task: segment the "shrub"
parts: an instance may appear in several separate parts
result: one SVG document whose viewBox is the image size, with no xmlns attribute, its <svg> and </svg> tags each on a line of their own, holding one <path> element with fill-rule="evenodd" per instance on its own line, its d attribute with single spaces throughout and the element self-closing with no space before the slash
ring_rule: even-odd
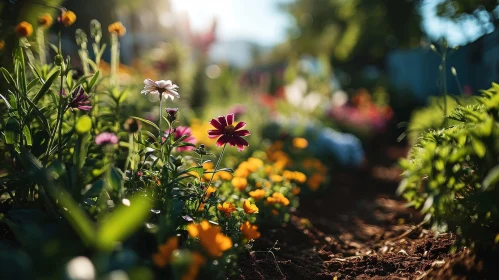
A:
<svg viewBox="0 0 499 280">
<path fill-rule="evenodd" d="M 441 229 L 449 229 L 456 232 L 462 236 L 464 242 L 482 249 L 497 249 L 499 238 L 499 136 L 499 84 L 493 84 L 492 88 L 483 92 L 482 96 L 475 105 L 457 106 L 448 118 L 457 123 L 447 128 L 429 131 L 421 136 L 411 150 L 407 160 L 402 160 L 401 164 L 405 171 L 398 191 L 409 201 L 410 205 L 421 210 L 433 221 L 435 226 Z"/>
</svg>

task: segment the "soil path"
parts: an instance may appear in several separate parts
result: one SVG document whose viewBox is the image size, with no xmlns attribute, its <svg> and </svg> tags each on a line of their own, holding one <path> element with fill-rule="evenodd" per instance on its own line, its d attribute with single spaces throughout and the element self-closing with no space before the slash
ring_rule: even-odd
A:
<svg viewBox="0 0 499 280">
<path fill-rule="evenodd" d="M 227 278 L 250 279 L 354 279 L 422 279 L 432 275 L 438 278 L 438 272 L 451 261 L 467 254 L 466 250 L 458 250 L 453 254 L 449 254 L 456 238 L 450 234 L 436 235 L 421 223 L 422 217 L 414 211 L 405 207 L 404 201 L 394 195 L 397 184 L 396 179 L 400 171 L 379 167 L 351 173 L 343 173 L 335 174 L 332 189 L 321 195 L 301 199 L 300 207 L 292 215 L 290 223 L 284 227 L 262 229 L 262 238 L 256 241 L 252 249 L 256 251 L 248 254 L 240 258 L 237 275 Z M 275 248 L 269 253 L 264 253 L 270 248 Z"/>
</svg>

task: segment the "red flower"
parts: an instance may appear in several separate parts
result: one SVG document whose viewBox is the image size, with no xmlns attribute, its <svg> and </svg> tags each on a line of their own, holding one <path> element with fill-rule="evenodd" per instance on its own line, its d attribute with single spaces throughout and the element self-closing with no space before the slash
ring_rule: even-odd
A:
<svg viewBox="0 0 499 280">
<path fill-rule="evenodd" d="M 247 124 L 244 122 L 238 122 L 235 126 L 233 125 L 234 119 L 234 114 L 229 114 L 226 116 L 220 116 L 216 119 L 212 119 L 209 123 L 217 129 L 213 130 L 208 131 L 209 138 L 215 138 L 220 137 L 217 141 L 217 145 L 222 146 L 228 143 L 232 146 L 237 146 L 238 150 L 241 151 L 244 149 L 244 146 L 249 146 L 248 142 L 241 137 L 250 135 L 250 132 L 247 130 L 240 130 Z"/>
</svg>

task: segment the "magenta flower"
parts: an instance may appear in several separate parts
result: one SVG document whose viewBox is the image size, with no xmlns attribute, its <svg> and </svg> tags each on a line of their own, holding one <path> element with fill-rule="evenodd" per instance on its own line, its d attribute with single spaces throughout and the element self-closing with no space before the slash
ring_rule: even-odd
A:
<svg viewBox="0 0 499 280">
<path fill-rule="evenodd" d="M 217 141 L 217 146 L 222 146 L 228 143 L 232 146 L 237 146 L 238 150 L 241 151 L 244 149 L 244 146 L 249 146 L 248 142 L 241 137 L 250 135 L 250 132 L 247 130 L 240 130 L 247 124 L 244 122 L 238 122 L 235 126 L 233 125 L 234 119 L 234 114 L 229 114 L 226 116 L 220 116 L 216 119 L 212 119 L 209 123 L 217 129 L 213 130 L 208 131 L 209 138 L 215 138 L 219 137 Z"/>
<path fill-rule="evenodd" d="M 85 111 L 89 111 L 93 108 L 91 107 L 93 106 L 89 105 L 90 101 L 89 98 L 91 97 L 87 95 L 86 96 L 83 89 L 80 85 L 79 87 L 75 89 L 72 93 L 70 97 L 70 100 L 68 104 L 66 109 L 70 108 L 72 110 L 79 109 L 77 110 Z M 63 96 L 65 96 L 65 92 L 63 90 Z"/>
<path fill-rule="evenodd" d="M 118 137 L 113 133 L 107 132 L 103 132 L 96 136 L 95 141 L 96 144 L 98 145 L 102 145 L 113 144 L 113 145 L 118 143 Z"/>
<path fill-rule="evenodd" d="M 182 126 L 178 126 L 175 130 L 174 135 L 174 139 L 177 140 L 183 136 L 187 135 L 189 136 L 181 141 L 183 142 L 188 142 L 186 143 L 196 144 L 197 143 L 197 139 L 192 135 L 192 131 L 190 127 Z M 188 146 L 184 146 L 182 147 L 178 147 L 176 148 L 178 152 L 194 150 L 195 148 L 196 147 Z M 168 131 L 166 131 L 166 135 L 170 135 Z M 167 139 L 163 139 L 163 141 L 165 140 Z"/>
</svg>

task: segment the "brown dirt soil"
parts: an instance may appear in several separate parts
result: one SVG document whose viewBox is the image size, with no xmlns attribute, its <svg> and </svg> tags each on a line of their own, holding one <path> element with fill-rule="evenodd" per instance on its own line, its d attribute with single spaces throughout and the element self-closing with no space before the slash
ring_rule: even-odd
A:
<svg viewBox="0 0 499 280">
<path fill-rule="evenodd" d="M 465 249 L 457 249 L 454 254 L 449 253 L 457 238 L 451 234 L 436 235 L 423 224 L 421 215 L 411 209 L 406 208 L 404 202 L 394 195 L 397 184 L 396 179 L 400 170 L 378 167 L 352 173 L 335 174 L 332 190 L 316 196 L 301 199 L 300 207 L 292 213 L 291 222 L 281 227 L 273 227 L 261 228 L 262 237 L 254 242 L 251 252 L 240 258 L 236 276 L 227 277 L 233 279 L 331 279 L 398 279 L 486 279 L 482 272 L 483 262 L 478 261 Z"/>
</svg>

